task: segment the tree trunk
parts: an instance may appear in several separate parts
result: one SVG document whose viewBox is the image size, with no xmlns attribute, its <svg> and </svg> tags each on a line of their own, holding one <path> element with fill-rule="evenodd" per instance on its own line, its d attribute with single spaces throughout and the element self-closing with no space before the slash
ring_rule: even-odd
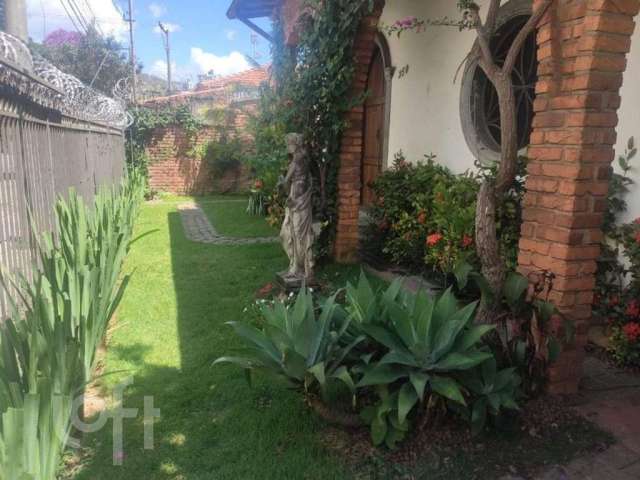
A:
<svg viewBox="0 0 640 480">
<path fill-rule="evenodd" d="M 477 198 L 476 219 L 476 238 L 477 252 L 481 263 L 482 273 L 489 285 L 494 295 L 494 301 L 483 303 L 476 318 L 477 323 L 491 323 L 498 309 L 506 274 L 504 260 L 501 255 L 500 246 L 497 235 L 496 212 L 497 203 L 500 198 L 513 182 L 516 172 L 518 149 L 515 97 L 510 73 L 497 72 L 491 80 L 497 92 L 499 102 L 501 126 L 501 158 L 496 179 L 485 179 L 482 184 Z"/>
</svg>

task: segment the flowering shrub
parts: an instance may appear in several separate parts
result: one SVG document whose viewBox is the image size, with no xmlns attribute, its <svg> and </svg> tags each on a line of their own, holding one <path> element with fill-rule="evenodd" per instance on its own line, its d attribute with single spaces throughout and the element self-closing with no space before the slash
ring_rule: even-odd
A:
<svg viewBox="0 0 640 480">
<path fill-rule="evenodd" d="M 425 161 L 416 165 L 409 164 L 401 151 L 396 154 L 393 167 L 381 175 L 372 186 L 378 199 L 370 212 L 373 222 L 369 229 L 365 244 L 371 256 L 418 271 L 429 270 L 448 275 L 462 262 L 473 264 L 477 263 L 474 240 L 476 198 L 481 175 L 467 172 L 458 176 L 445 167 L 436 163 L 433 156 L 425 156 Z M 520 223 L 519 193 L 510 192 L 510 198 L 504 200 L 499 221 L 503 251 L 510 266 L 515 266 Z"/>
<path fill-rule="evenodd" d="M 45 46 L 52 47 L 58 47 L 66 45 L 78 46 L 82 40 L 83 35 L 78 32 L 74 32 L 61 29 L 57 29 L 46 36 L 43 42 Z"/>
<path fill-rule="evenodd" d="M 631 169 L 630 162 L 636 155 L 635 141 L 631 138 L 623 155 L 618 157 L 618 167 L 622 173 L 613 173 L 610 183 L 607 210 L 605 214 L 604 232 L 607 234 L 602 246 L 602 254 L 598 262 L 597 283 L 594 301 L 594 313 L 607 320 L 610 329 L 609 350 L 614 360 L 621 365 L 640 365 L 640 339 L 638 335 L 640 328 L 640 218 L 626 224 L 621 224 L 619 218 L 627 209 L 625 196 L 633 182 L 628 175 Z"/>
</svg>

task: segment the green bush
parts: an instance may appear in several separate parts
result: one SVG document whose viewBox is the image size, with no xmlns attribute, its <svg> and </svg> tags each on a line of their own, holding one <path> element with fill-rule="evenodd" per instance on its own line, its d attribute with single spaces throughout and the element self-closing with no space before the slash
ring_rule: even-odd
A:
<svg viewBox="0 0 640 480">
<path fill-rule="evenodd" d="M 374 291 L 366 277 L 362 275 L 357 285 L 346 285 L 344 306 L 338 305 L 335 300 L 343 295 L 341 291 L 329 299 L 315 302 L 309 291 L 301 290 L 292 306 L 285 300 L 261 307 L 263 319 L 257 327 L 241 322 L 231 322 L 232 327 L 248 346 L 240 355 L 220 358 L 215 363 L 230 363 L 238 365 L 247 371 L 262 370 L 278 375 L 304 394 L 309 404 L 315 406 L 313 395 L 319 395 L 328 401 L 327 389 L 331 383 L 345 384 L 352 395 L 351 407 L 370 426 L 372 439 L 376 446 L 383 443 L 392 448 L 410 431 L 410 422 L 427 419 L 435 410 L 459 413 L 472 424 L 474 431 L 482 430 L 487 414 L 498 415 L 504 410 L 516 408 L 520 380 L 513 367 L 498 371 L 493 353 L 482 343 L 482 336 L 493 330 L 494 326 L 474 326 L 473 322 L 476 302 L 461 308 L 450 290 L 435 298 L 423 292 L 415 295 L 404 292 L 398 280 L 383 291 Z M 474 376 L 468 374 L 473 370 L 479 372 Z"/>
<path fill-rule="evenodd" d="M 494 175 L 494 170 L 485 168 L 478 174 L 467 172 L 458 176 L 445 167 L 436 163 L 433 156 L 425 156 L 425 162 L 409 165 L 401 151 L 396 156 L 393 167 L 385 172 L 374 182 L 373 187 L 378 200 L 370 212 L 373 221 L 368 231 L 365 245 L 369 246 L 369 255 L 399 265 L 405 266 L 417 271 L 430 271 L 445 277 L 453 273 L 457 265 L 463 262 L 478 265 L 474 245 L 475 203 L 482 175 Z M 498 223 L 502 254 L 509 267 L 515 268 L 517 261 L 517 246 L 521 221 L 520 202 L 523 190 L 522 175 L 500 203 Z M 521 162 L 521 174 L 525 164 Z"/>
<path fill-rule="evenodd" d="M 204 150 L 203 158 L 207 163 L 214 178 L 222 178 L 227 172 L 234 171 L 238 171 L 242 165 L 246 156 L 244 152 L 245 148 L 240 139 L 236 137 L 232 138 L 226 135 L 222 135 L 220 139 L 208 142 Z"/>
<path fill-rule="evenodd" d="M 618 168 L 621 173 L 613 173 L 610 182 L 603 231 L 606 237 L 603 239 L 596 277 L 596 292 L 593 305 L 595 313 L 607 321 L 609 328 L 609 351 L 614 361 L 620 365 L 636 366 L 640 365 L 640 218 L 628 223 L 623 223 L 620 218 L 627 210 L 628 205 L 625 198 L 634 183 L 629 173 L 633 170 L 631 163 L 638 153 L 633 136 L 629 139 L 624 153 L 618 156 Z"/>
<path fill-rule="evenodd" d="M 92 209 L 87 209 L 79 196 L 71 190 L 68 200 L 60 198 L 56 205 L 56 234 L 46 233 L 39 240 L 36 247 L 39 268 L 34 268 L 29 277 L 16 277 L 3 270 L 0 279 L 12 302 L 11 316 L 0 327 L 0 471 L 8 478 L 42 480 L 54 479 L 62 451 L 69 437 L 73 399 L 82 395 L 95 367 L 95 353 L 123 293 L 128 279 L 120 279 L 120 271 L 128 248 L 134 222 L 144 191 L 144 177 L 134 169 L 121 186 L 103 190 L 97 195 Z"/>
</svg>

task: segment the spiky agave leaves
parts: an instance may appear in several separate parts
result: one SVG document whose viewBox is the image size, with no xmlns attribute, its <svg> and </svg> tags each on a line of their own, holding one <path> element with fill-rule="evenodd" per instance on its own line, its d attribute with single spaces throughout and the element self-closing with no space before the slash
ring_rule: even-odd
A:
<svg viewBox="0 0 640 480">
<path fill-rule="evenodd" d="M 265 321 L 260 329 L 243 322 L 229 322 L 236 333 L 247 345 L 238 356 L 226 356 L 217 359 L 213 364 L 230 363 L 239 366 L 248 371 L 261 370 L 273 373 L 283 378 L 293 386 L 311 393 L 317 386 L 323 396 L 330 381 L 336 380 L 343 383 L 355 394 L 355 383 L 344 362 L 355 346 L 364 340 L 363 336 L 353 338 L 347 344 L 342 341 L 350 322 L 350 317 L 345 314 L 336 302 L 336 295 L 324 301 L 316 308 L 311 292 L 304 288 L 298 293 L 295 303 L 290 307 L 278 301 L 271 305 L 264 304 L 260 309 Z"/>
<path fill-rule="evenodd" d="M 365 367 L 364 374 L 358 383 L 357 387 L 376 386 L 383 394 L 373 412 L 367 412 L 370 418 L 374 443 L 394 444 L 408 428 L 407 417 L 417 404 L 422 404 L 433 395 L 466 406 L 464 386 L 458 380 L 457 373 L 471 369 L 492 358 L 492 354 L 480 348 L 481 338 L 495 327 L 484 325 L 474 326 L 472 322 L 478 302 L 460 308 L 452 292 L 448 290 L 438 298 L 431 297 L 424 292 L 420 292 L 416 295 L 403 295 L 384 301 L 388 318 L 385 324 L 364 324 L 361 328 L 387 352 L 382 357 Z"/>
</svg>

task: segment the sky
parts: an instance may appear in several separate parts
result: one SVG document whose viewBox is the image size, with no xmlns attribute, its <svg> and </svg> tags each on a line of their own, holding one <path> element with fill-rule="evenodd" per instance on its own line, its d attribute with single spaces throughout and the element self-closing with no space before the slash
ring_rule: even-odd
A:
<svg viewBox="0 0 640 480">
<path fill-rule="evenodd" d="M 177 80 L 197 80 L 197 76 L 213 70 L 215 76 L 232 74 L 252 67 L 243 55 L 255 56 L 251 38 L 253 31 L 237 20 L 229 20 L 225 13 L 232 0 L 133 0 L 136 56 L 143 65 L 143 71 L 166 78 L 166 57 L 158 22 L 163 22 L 170 30 L 173 76 Z M 65 4 L 70 11 L 70 2 L 79 8 L 85 18 L 96 21 L 97 26 L 104 34 L 113 36 L 128 48 L 129 42 L 128 24 L 124 22 L 122 12 L 127 10 L 127 0 L 27 0 L 29 34 L 35 41 L 40 41 L 49 33 L 60 28 L 73 31 L 81 27 L 74 25 L 65 11 Z M 261 63 L 269 62 L 269 44 L 264 38 L 257 36 L 256 59 Z M 270 31 L 269 19 L 262 19 L 257 22 L 264 30 Z"/>
</svg>

